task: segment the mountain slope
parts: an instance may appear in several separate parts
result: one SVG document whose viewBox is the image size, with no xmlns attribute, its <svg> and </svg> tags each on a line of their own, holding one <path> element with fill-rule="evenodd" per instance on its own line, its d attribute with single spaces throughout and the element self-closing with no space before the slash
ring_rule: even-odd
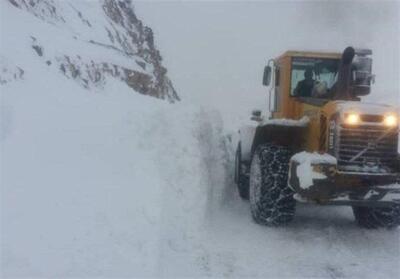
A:
<svg viewBox="0 0 400 279">
<path fill-rule="evenodd" d="M 108 80 L 115 79 L 122 81 L 138 93 L 168 100 L 172 102 L 180 100 L 170 80 L 166 75 L 167 71 L 162 64 L 162 58 L 155 45 L 152 30 L 141 22 L 136 16 L 130 1 L 103 0 L 96 2 L 82 1 L 24 0 L 5 0 L 3 12 L 17 8 L 24 12 L 19 14 L 25 19 L 19 22 L 7 23 L 2 26 L 2 35 L 7 43 L 2 43 L 2 51 L 0 59 L 0 66 L 5 70 L 5 57 L 10 57 L 9 53 L 15 53 L 16 49 L 6 49 L 18 47 L 23 51 L 35 53 L 44 64 L 87 88 L 97 87 L 101 89 Z M 24 31 L 24 45 L 9 45 L 12 41 L 7 42 L 6 33 L 11 28 L 16 30 L 19 24 Z M 0 80 L 9 80 L 6 75 L 0 73 Z M 29 64 L 22 68 L 24 72 L 29 71 Z M 32 24 L 27 24 L 28 19 Z"/>
</svg>

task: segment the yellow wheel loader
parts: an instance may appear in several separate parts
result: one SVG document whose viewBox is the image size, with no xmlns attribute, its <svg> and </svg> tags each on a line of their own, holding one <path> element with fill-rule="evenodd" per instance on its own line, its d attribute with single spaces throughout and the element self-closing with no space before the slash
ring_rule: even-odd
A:
<svg viewBox="0 0 400 279">
<path fill-rule="evenodd" d="M 399 120 L 398 111 L 392 106 L 362 102 L 361 97 L 370 93 L 371 83 L 373 82 L 371 50 L 348 47 L 341 53 L 333 53 L 288 51 L 277 58 L 269 60 L 264 70 L 263 85 L 269 86 L 269 117 L 263 117 L 260 111 L 254 111 L 252 117 L 256 125 L 240 128 L 240 138 L 236 152 L 235 179 L 241 197 L 250 200 L 250 206 L 253 219 L 260 224 L 275 226 L 287 223 L 294 219 L 296 202 L 313 203 L 320 205 L 341 205 L 352 206 L 356 221 L 360 226 L 368 228 L 393 228 L 400 225 L 400 161 L 398 151 Z"/>
</svg>

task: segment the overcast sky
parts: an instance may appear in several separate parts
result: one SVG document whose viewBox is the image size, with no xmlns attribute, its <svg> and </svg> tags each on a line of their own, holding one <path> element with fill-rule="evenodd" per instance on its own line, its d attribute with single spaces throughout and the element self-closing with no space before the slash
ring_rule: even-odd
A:
<svg viewBox="0 0 400 279">
<path fill-rule="evenodd" d="M 320 50 L 341 51 L 348 45 L 371 48 L 374 53 L 374 71 L 377 76 L 375 85 L 370 99 L 388 103 L 399 103 L 400 97 L 399 72 L 400 56 L 399 2 L 357 2 L 351 1 L 285 2 L 279 1 L 249 2 L 181 2 L 149 2 L 140 1 L 134 3 L 137 15 L 154 30 L 156 43 L 160 49 L 171 78 L 178 92 L 183 98 L 206 104 L 230 105 L 234 99 L 242 101 L 244 108 L 263 103 L 266 98 L 266 89 L 261 86 L 262 70 L 267 60 L 276 56 L 289 49 L 304 50 Z"/>
</svg>

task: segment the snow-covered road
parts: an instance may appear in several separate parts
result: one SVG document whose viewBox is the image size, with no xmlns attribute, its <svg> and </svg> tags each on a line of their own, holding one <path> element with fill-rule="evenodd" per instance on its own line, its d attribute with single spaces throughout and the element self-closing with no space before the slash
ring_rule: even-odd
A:
<svg viewBox="0 0 400 279">
<path fill-rule="evenodd" d="M 289 278 L 398 278 L 400 273 L 399 268 L 399 231 L 374 231 L 362 230 L 355 226 L 350 208 L 345 208 L 302 206 L 298 207 L 296 219 L 288 227 L 280 228 L 272 228 L 262 227 L 252 222 L 249 213 L 249 206 L 247 202 L 236 200 L 221 206 L 213 217 L 211 226 L 206 227 L 198 250 L 198 262 L 197 273 L 193 269 L 177 272 L 172 269 L 166 274 L 170 276 L 181 275 L 185 277 L 200 276 L 230 277 Z M 167 259 L 169 264 L 175 262 L 175 258 L 172 252 Z"/>
<path fill-rule="evenodd" d="M 180 276 L 185 277 L 236 277 L 281 278 L 398 278 L 400 274 L 400 230 L 365 230 L 356 226 L 351 209 L 346 207 L 321 206 L 298 204 L 295 221 L 286 227 L 278 228 L 263 227 L 254 223 L 250 217 L 249 203 L 240 199 L 233 183 L 233 150 L 225 147 L 223 151 L 226 155 L 216 159 L 214 155 L 222 152 L 212 144 L 203 142 L 208 160 L 209 177 L 207 186 L 214 195 L 209 195 L 204 212 L 206 217 L 197 231 L 188 226 L 180 233 L 186 237 L 165 240 L 163 247 L 163 256 L 159 263 L 163 276 L 172 277 Z M 196 218 L 187 212 L 186 218 Z M 172 235 L 180 234 L 178 228 Z M 175 263 L 180 263 L 178 269 Z"/>
</svg>

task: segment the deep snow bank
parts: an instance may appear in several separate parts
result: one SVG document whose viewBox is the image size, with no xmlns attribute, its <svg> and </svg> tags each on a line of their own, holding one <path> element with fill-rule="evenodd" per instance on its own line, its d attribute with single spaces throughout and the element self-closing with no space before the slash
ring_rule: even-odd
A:
<svg viewBox="0 0 400 279">
<path fill-rule="evenodd" d="M 132 88 L 143 94 L 140 80 L 133 84 L 121 80 L 125 68 L 151 77 L 152 85 L 164 87 L 161 91 L 169 101 L 177 98 L 170 82 L 157 76 L 157 50 L 152 58 L 151 42 L 141 37 L 140 23 L 136 26 L 129 25 L 129 18 L 122 17 L 123 22 L 119 22 L 118 5 L 130 1 L 117 1 L 117 7 L 111 5 L 113 1 L 102 1 L 104 10 L 113 7 L 113 18 L 105 18 L 101 5 L 71 1 L 1 1 L 0 96 L 0 160 L 1 274 L 6 277 L 21 276 L 33 277 L 98 276 L 114 277 L 129 276 L 159 276 L 169 267 L 164 264 L 165 251 L 177 251 L 177 257 L 194 268 L 199 258 L 193 245 L 199 245 L 194 240 L 209 216 L 213 213 L 209 205 L 217 205 L 221 199 L 221 187 L 210 187 L 217 184 L 224 185 L 227 152 L 219 114 L 184 103 L 173 106 L 132 92 Z M 96 81 L 97 63 L 117 66 L 111 74 Z M 130 44 L 115 38 L 134 36 L 133 31 L 137 32 L 137 44 Z M 86 84 L 83 79 L 92 75 L 95 82 Z M 102 29 L 103 25 L 110 29 L 115 40 Z M 23 5 L 22 10 L 13 7 L 12 3 Z M 129 54 L 130 49 L 138 53 Z M 98 43 L 109 42 L 107 46 Z"/>
<path fill-rule="evenodd" d="M 189 237 L 194 238 L 209 216 L 210 202 L 217 203 L 221 200 L 224 175 L 225 148 L 219 115 L 187 104 L 171 106 L 162 102 L 130 93 L 129 88 L 118 83 L 108 83 L 105 90 L 90 96 L 78 85 L 50 72 L 44 66 L 37 68 L 35 75 L 47 74 L 48 82 L 40 85 L 35 78 L 3 85 L 1 91 L 1 219 L 2 273 L 7 276 L 131 276 L 158 275 L 162 271 L 159 263 L 163 258 L 163 245 L 187 251 L 179 253 L 186 262 L 194 249 L 186 246 Z M 195 255 L 192 264 L 197 265 Z"/>
</svg>

